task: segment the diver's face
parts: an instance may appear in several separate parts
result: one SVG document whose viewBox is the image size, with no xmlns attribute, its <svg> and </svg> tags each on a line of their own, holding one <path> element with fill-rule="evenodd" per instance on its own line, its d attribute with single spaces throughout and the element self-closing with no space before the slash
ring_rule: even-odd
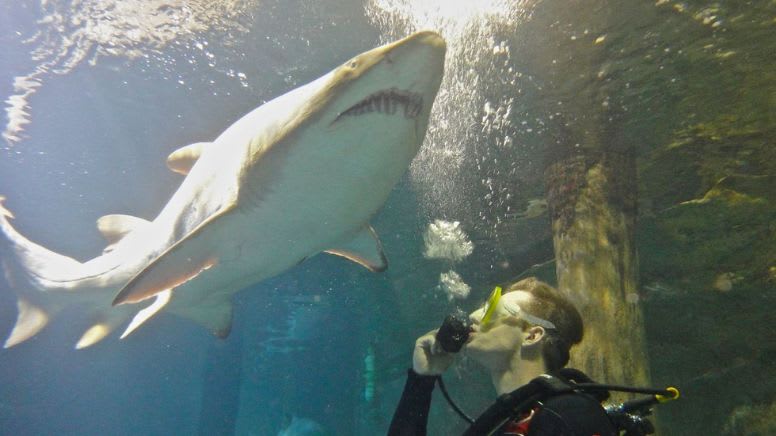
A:
<svg viewBox="0 0 776 436">
<path fill-rule="evenodd" d="M 503 295 L 497 304 L 491 320 L 486 325 L 482 325 L 482 319 L 487 309 L 485 305 L 471 313 L 469 317 L 474 328 L 466 345 L 467 353 L 473 358 L 486 366 L 503 363 L 504 359 L 509 360 L 515 352 L 519 350 L 523 340 L 524 331 L 521 327 L 522 323 L 519 319 L 512 315 L 504 308 L 504 304 L 517 304 L 525 307 L 526 303 L 533 297 L 528 293 L 523 291 L 514 291 Z"/>
</svg>

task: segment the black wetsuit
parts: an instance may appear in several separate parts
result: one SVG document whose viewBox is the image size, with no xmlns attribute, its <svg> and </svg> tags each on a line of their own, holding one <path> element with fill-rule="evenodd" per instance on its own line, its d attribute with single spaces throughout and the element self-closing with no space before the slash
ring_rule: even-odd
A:
<svg viewBox="0 0 776 436">
<path fill-rule="evenodd" d="M 526 436 L 612 436 L 618 434 L 599 401 L 590 395 L 579 393 L 573 393 L 551 397 L 538 406 L 530 420 Z M 426 435 L 428 415 L 432 393 L 437 377 L 419 375 L 410 368 L 402 396 L 394 415 L 388 432 L 388 436 L 417 436 Z M 508 422 L 493 434 L 500 435 L 515 435 L 514 430 L 518 421 L 526 416 L 522 416 Z"/>
</svg>

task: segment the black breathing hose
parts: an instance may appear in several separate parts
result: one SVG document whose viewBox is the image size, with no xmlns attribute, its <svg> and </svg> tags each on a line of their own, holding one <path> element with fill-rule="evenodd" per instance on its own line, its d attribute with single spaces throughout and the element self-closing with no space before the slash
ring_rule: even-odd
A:
<svg viewBox="0 0 776 436">
<path fill-rule="evenodd" d="M 474 419 L 473 419 L 460 409 L 450 396 L 442 379 L 441 376 L 437 376 L 437 380 L 440 388 L 444 396 L 450 405 L 453 409 L 459 416 L 470 424 L 470 425 L 474 423 Z"/>
</svg>

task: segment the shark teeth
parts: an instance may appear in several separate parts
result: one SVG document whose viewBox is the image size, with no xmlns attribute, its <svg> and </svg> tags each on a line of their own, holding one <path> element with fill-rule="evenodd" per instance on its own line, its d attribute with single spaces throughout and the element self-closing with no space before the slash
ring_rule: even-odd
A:
<svg viewBox="0 0 776 436">
<path fill-rule="evenodd" d="M 404 118 L 411 119 L 417 117 L 420 113 L 423 106 L 423 99 L 420 94 L 391 88 L 392 89 L 379 91 L 370 95 L 357 103 L 338 115 L 335 122 L 341 118 L 347 116 L 356 116 L 377 111 L 378 112 L 389 115 L 395 115 L 401 107 Z"/>
</svg>

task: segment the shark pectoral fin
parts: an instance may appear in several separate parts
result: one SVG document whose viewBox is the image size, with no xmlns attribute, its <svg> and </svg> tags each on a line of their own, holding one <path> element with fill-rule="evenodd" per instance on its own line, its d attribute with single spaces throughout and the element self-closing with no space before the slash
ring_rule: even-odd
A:
<svg viewBox="0 0 776 436">
<path fill-rule="evenodd" d="M 209 299 L 197 305 L 191 305 L 181 308 L 177 308 L 173 313 L 182 317 L 187 318 L 203 326 L 219 338 L 225 338 L 229 335 L 232 326 L 233 306 L 230 300 L 219 296 L 217 300 Z"/>
<path fill-rule="evenodd" d="M 361 265 L 373 272 L 383 272 L 387 267 L 387 261 L 382 249 L 382 245 L 374 229 L 370 226 L 366 225 L 348 241 L 340 247 L 326 250 L 324 251 L 327 253 L 344 257 Z"/>
<path fill-rule="evenodd" d="M 233 211 L 236 203 L 230 202 L 204 220 L 195 228 L 151 262 L 141 271 L 137 274 L 121 289 L 112 302 L 113 306 L 128 303 L 136 303 L 166 290 L 174 288 L 197 276 L 204 271 L 216 265 L 220 259 L 212 252 L 218 241 L 212 241 L 212 233 L 202 232 L 217 220 Z"/>
<path fill-rule="evenodd" d="M 169 169 L 180 174 L 187 175 L 202 153 L 205 147 L 213 143 L 209 142 L 201 142 L 199 143 L 194 143 L 183 147 L 176 150 L 169 155 L 166 162 Z"/>
<path fill-rule="evenodd" d="M 217 264 L 217 259 L 209 257 L 203 257 L 199 259 L 194 259 L 183 256 L 170 256 L 159 259 L 137 275 L 118 293 L 113 302 L 113 306 L 128 303 L 136 303 L 152 297 L 167 290 L 172 289 L 194 278 L 204 271 Z"/>
<path fill-rule="evenodd" d="M 25 341 L 39 332 L 48 322 L 50 318 L 50 314 L 43 308 L 35 305 L 23 298 L 17 299 L 17 310 L 18 308 L 17 320 L 11 333 L 4 343 L 4 348 L 9 348 Z"/>
<path fill-rule="evenodd" d="M 124 237 L 131 232 L 149 226 L 151 222 L 141 218 L 128 215 L 116 214 L 111 214 L 100 217 L 97 221 L 97 228 L 109 244 L 103 251 L 103 253 L 111 251 L 116 244 Z"/>
<path fill-rule="evenodd" d="M 147 307 L 139 311 L 119 338 L 123 339 L 135 331 L 139 327 L 149 319 L 158 313 L 161 309 L 165 307 L 170 300 L 172 295 L 172 289 L 168 289 L 157 294 L 154 302 Z"/>
</svg>

